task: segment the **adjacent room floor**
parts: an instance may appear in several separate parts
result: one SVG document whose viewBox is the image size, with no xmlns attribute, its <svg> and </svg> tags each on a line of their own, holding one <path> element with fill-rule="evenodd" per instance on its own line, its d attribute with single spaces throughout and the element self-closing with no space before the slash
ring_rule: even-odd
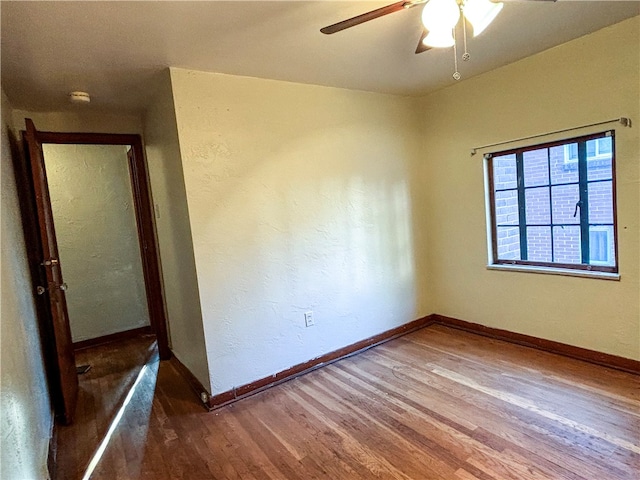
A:
<svg viewBox="0 0 640 480">
<path fill-rule="evenodd" d="M 91 478 L 96 479 L 354 479 L 582 479 L 637 479 L 640 466 L 640 377 L 634 375 L 440 326 L 430 326 L 209 413 L 170 363 L 151 358 L 141 375 L 121 418 Z M 73 448 L 82 456 L 106 414 L 97 412 L 96 395 L 104 395 L 109 382 L 101 385 L 88 409 L 96 420 L 77 424 Z M 58 478 L 81 478 L 84 472 L 66 470 L 71 463 L 68 459 L 59 465 Z"/>
</svg>

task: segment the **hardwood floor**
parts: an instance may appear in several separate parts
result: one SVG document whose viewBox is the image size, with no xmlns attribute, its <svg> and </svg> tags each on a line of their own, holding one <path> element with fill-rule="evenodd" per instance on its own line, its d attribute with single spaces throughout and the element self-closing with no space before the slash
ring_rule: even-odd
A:
<svg viewBox="0 0 640 480">
<path fill-rule="evenodd" d="M 207 413 L 169 362 L 150 362 L 92 478 L 97 479 L 420 479 L 501 480 L 508 479 L 637 480 L 640 469 L 640 378 L 634 375 L 440 326 L 430 326 L 217 410 Z"/>
<path fill-rule="evenodd" d="M 57 426 L 56 480 L 81 479 L 89 461 L 105 435 L 111 423 L 142 367 L 157 354 L 154 335 L 140 335 L 136 337 L 81 349 L 76 352 L 76 365 L 91 365 L 90 370 L 79 376 L 79 387 L 78 402 L 74 424 L 67 426 Z"/>
</svg>

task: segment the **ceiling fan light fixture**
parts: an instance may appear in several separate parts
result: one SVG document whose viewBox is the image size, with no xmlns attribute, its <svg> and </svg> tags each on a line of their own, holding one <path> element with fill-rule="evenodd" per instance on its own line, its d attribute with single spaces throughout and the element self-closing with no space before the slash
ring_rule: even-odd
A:
<svg viewBox="0 0 640 480">
<path fill-rule="evenodd" d="M 482 33 L 497 16 L 505 5 L 501 2 L 495 3 L 489 0 L 466 0 L 463 7 L 463 12 L 465 17 L 471 24 L 473 28 L 474 37 Z"/>
<path fill-rule="evenodd" d="M 446 48 L 454 46 L 455 40 L 452 33 L 452 29 L 447 29 L 439 28 L 441 29 L 433 30 L 429 31 L 425 38 L 423 39 L 423 43 L 425 46 L 437 48 Z"/>
<path fill-rule="evenodd" d="M 425 28 L 431 32 L 436 30 L 443 31 L 447 29 L 453 29 L 460 19 L 460 8 L 456 0 L 429 0 L 423 9 L 422 14 L 422 22 Z"/>
</svg>

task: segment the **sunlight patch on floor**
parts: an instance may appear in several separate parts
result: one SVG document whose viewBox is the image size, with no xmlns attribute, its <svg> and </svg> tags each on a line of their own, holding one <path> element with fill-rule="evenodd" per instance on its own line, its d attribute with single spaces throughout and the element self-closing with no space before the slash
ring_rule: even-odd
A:
<svg viewBox="0 0 640 480">
<path fill-rule="evenodd" d="M 134 383 L 128 393 L 122 405 L 110 425 L 108 431 L 91 459 L 85 472 L 81 480 L 89 480 L 95 469 L 102 457 L 109 443 L 114 432 L 134 394 L 137 386 L 143 377 L 147 369 L 147 365 L 144 365 L 141 369 Z"/>
</svg>

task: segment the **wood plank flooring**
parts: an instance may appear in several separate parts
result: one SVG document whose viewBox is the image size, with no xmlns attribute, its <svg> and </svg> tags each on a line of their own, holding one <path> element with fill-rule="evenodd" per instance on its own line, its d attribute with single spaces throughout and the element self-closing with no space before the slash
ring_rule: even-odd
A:
<svg viewBox="0 0 640 480">
<path fill-rule="evenodd" d="M 157 352 L 155 344 L 155 335 L 140 335 L 136 337 L 82 349 L 76 352 L 76 365 L 91 365 L 91 370 L 79 376 L 79 385 L 78 404 L 73 425 L 57 427 L 56 479 L 63 480 L 81 478 L 89 461 L 106 433 L 110 424 L 141 369 Z"/>
<path fill-rule="evenodd" d="M 431 326 L 320 369 L 213 412 L 206 412 L 186 384 L 169 363 L 152 361 L 147 368 L 92 479 L 233 479 L 252 480 L 275 479 L 425 479 L 502 480 L 509 479 L 638 480 L 640 469 L 640 377 L 445 327 Z"/>
</svg>

